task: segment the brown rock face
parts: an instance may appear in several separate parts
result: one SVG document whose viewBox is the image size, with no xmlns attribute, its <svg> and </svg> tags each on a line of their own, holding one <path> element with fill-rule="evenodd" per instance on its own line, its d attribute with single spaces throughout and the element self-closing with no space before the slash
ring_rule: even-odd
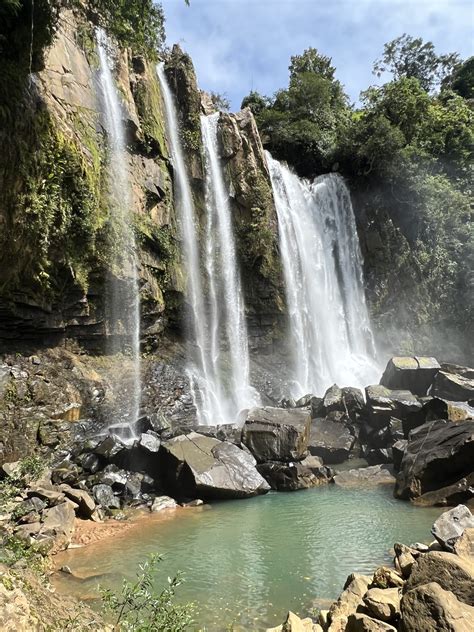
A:
<svg viewBox="0 0 474 632">
<path fill-rule="evenodd" d="M 401 613 L 402 617 L 401 632 L 472 632 L 472 626 L 474 619 L 474 608 L 458 600 L 452 592 L 443 589 L 438 583 L 432 582 L 419 586 L 405 593 L 401 601 Z"/>
<path fill-rule="evenodd" d="M 430 582 L 435 582 L 441 586 L 446 590 L 451 592 L 461 601 L 471 606 L 474 606 L 474 561 L 460 557 L 452 553 L 432 551 L 420 556 L 413 566 L 411 574 L 406 585 L 406 590 L 409 591 L 414 588 Z"/>
</svg>

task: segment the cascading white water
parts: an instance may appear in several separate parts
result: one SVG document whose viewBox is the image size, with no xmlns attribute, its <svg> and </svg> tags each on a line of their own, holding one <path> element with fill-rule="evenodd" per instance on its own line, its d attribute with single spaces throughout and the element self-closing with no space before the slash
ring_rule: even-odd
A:
<svg viewBox="0 0 474 632">
<path fill-rule="evenodd" d="M 222 376 L 227 372 L 228 378 L 226 404 L 229 419 L 235 419 L 240 411 L 256 404 L 259 398 L 255 390 L 250 385 L 248 338 L 245 317 L 245 306 L 238 268 L 233 232 L 231 211 L 218 150 L 218 127 L 219 113 L 201 117 L 201 126 L 206 162 L 206 206 L 207 216 L 205 265 L 208 279 L 209 297 L 209 314 L 210 350 L 214 369 L 222 384 Z M 227 363 L 221 352 L 223 346 L 227 351 Z"/>
<path fill-rule="evenodd" d="M 189 353 L 188 371 L 199 423 L 207 425 L 236 422 L 240 411 L 257 401 L 256 392 L 249 386 L 249 365 L 243 301 L 236 261 L 229 206 L 216 149 L 217 116 L 202 121 L 203 140 L 206 148 L 206 174 L 207 194 L 205 235 L 200 249 L 200 237 L 191 189 L 180 138 L 176 106 L 161 63 L 157 69 L 164 100 L 168 132 L 175 176 L 175 191 L 183 241 L 183 254 L 188 277 L 187 288 L 187 298 L 190 310 L 191 330 L 188 334 Z"/>
<path fill-rule="evenodd" d="M 125 376 L 120 388 L 125 385 L 126 391 L 120 398 L 120 409 L 116 412 L 120 419 L 114 419 L 114 423 L 128 424 L 130 428 L 129 434 L 134 434 L 133 427 L 139 415 L 141 389 L 140 378 L 140 310 L 135 237 L 132 224 L 132 197 L 127 164 L 127 155 L 121 103 L 112 73 L 113 61 L 109 54 L 110 46 L 106 33 L 100 27 L 96 33 L 99 62 L 99 82 L 103 101 L 109 153 L 109 191 L 112 222 L 115 242 L 113 246 L 115 254 L 114 271 L 110 276 L 106 309 L 109 329 L 109 353 L 115 353 L 127 347 L 131 362 L 124 362 L 124 368 L 131 373 Z"/>
<path fill-rule="evenodd" d="M 293 357 L 293 397 L 299 397 L 307 393 L 322 394 L 332 383 L 362 387 L 379 379 L 380 371 L 375 359 L 375 347 L 365 300 L 363 285 L 362 260 L 350 195 L 342 177 L 336 174 L 330 174 L 319 177 L 312 183 L 301 179 L 267 153 L 267 161 L 270 172 L 279 224 L 280 246 L 289 315 L 290 341 Z"/>
</svg>

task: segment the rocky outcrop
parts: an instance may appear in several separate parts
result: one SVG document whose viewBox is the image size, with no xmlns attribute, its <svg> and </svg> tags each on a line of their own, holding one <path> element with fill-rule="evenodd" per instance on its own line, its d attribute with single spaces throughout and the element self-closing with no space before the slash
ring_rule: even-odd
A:
<svg viewBox="0 0 474 632">
<path fill-rule="evenodd" d="M 230 192 L 238 258 L 241 266 L 242 282 L 248 314 L 249 347 L 272 349 L 273 343 L 279 336 L 279 332 L 283 326 L 284 308 L 284 296 L 282 276 L 278 252 L 278 235 L 277 220 L 269 174 L 261 141 L 252 112 L 247 108 L 235 114 L 221 113 L 219 121 L 220 152 Z"/>
<path fill-rule="evenodd" d="M 160 453 L 160 465 L 162 469 L 163 486 L 178 498 L 243 498 L 265 493 L 269 490 L 269 486 L 255 468 L 256 462 L 251 455 L 232 444 L 192 432 L 162 443 Z"/>
<path fill-rule="evenodd" d="M 10 134 L 1 134 L 0 141 L 13 158 L 1 166 L 2 188 L 13 193 L 2 205 L 0 225 L 8 224 L 8 242 L 2 243 L 0 310 L 0 347 L 51 346 L 70 338 L 78 339 L 83 347 L 101 350 L 108 335 L 119 335 L 104 319 L 107 300 L 105 283 L 107 273 L 116 275 L 116 283 L 125 288 L 130 281 L 112 266 L 114 244 L 110 234 L 106 142 L 100 92 L 97 85 L 94 26 L 76 13 L 64 11 L 52 45 L 46 53 L 44 67 L 30 84 L 27 102 L 18 104 L 18 123 Z M 144 337 L 163 333 L 183 288 L 177 249 L 177 237 L 160 90 L 154 66 L 143 58 L 135 59 L 131 50 L 111 50 L 116 62 L 116 79 L 123 101 L 123 121 L 128 133 L 128 171 L 130 175 L 135 226 L 139 248 L 142 330 Z M 27 215 L 30 205 L 36 205 L 37 212 Z M 171 295 L 175 305 L 166 304 Z"/>
<path fill-rule="evenodd" d="M 474 608 L 458 600 L 451 591 L 443 589 L 437 582 L 430 582 L 408 591 L 404 596 L 401 603 L 402 627 L 402 632 L 417 632 L 421 630 L 428 632 L 470 632 L 474 618 Z"/>
<path fill-rule="evenodd" d="M 254 408 L 249 411 L 242 432 L 242 442 L 254 456 L 258 463 L 262 463 L 270 461 L 277 461 L 288 462 L 302 459 L 305 455 L 307 450 L 311 424 L 311 417 L 308 411 L 298 409 L 288 410 L 269 407 L 263 408 Z"/>
<path fill-rule="evenodd" d="M 395 493 L 396 497 L 415 499 L 431 504 L 458 501 L 471 497 L 472 474 L 472 465 L 474 457 L 474 421 L 450 422 L 439 420 L 424 424 L 411 433 L 398 471 Z"/>
<path fill-rule="evenodd" d="M 435 358 L 419 357 L 416 356 L 412 357 L 394 357 L 389 361 L 380 381 L 380 384 L 390 389 L 397 390 L 408 390 L 416 395 L 421 396 L 426 395 L 436 376 L 440 369 L 440 365 Z"/>
<path fill-rule="evenodd" d="M 440 371 L 435 378 L 431 389 L 430 394 L 441 398 L 453 401 L 472 402 L 474 403 L 474 379 L 459 375 Z"/>
</svg>

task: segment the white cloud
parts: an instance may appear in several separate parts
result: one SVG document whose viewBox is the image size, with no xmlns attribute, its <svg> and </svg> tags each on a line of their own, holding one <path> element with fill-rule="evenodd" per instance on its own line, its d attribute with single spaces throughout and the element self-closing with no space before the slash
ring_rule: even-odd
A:
<svg viewBox="0 0 474 632">
<path fill-rule="evenodd" d="M 186 8 L 184 0 L 162 0 L 167 20 L 168 43 L 179 41 L 192 56 L 201 86 L 205 89 L 228 93 L 234 108 L 239 108 L 241 98 L 253 87 L 266 95 L 287 84 L 287 69 L 291 55 L 298 54 L 311 45 L 333 58 L 338 75 L 353 100 L 357 99 L 359 92 L 375 81 L 371 73 L 372 62 L 381 54 L 384 43 L 405 32 L 433 41 L 440 52 L 459 51 L 464 58 L 472 54 L 473 6 L 471 0 L 331 0 L 219 0 L 191 0 L 191 6 Z"/>
</svg>

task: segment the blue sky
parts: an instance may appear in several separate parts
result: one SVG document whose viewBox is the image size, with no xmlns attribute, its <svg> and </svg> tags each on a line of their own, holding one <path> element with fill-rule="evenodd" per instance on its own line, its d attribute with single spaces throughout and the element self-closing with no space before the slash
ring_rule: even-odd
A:
<svg viewBox="0 0 474 632">
<path fill-rule="evenodd" d="M 357 101 L 360 91 L 378 82 L 371 72 L 373 62 L 382 52 L 383 44 L 405 32 L 433 41 L 439 53 L 458 51 L 464 59 L 473 54 L 474 0 L 192 0 L 188 8 L 183 0 L 161 0 L 165 13 L 168 45 L 178 42 L 192 56 L 201 89 L 227 94 L 234 110 L 239 108 L 242 99 L 252 88 L 268 96 L 287 85 L 289 58 L 311 46 L 332 57 L 337 73 L 351 99 Z"/>
</svg>

